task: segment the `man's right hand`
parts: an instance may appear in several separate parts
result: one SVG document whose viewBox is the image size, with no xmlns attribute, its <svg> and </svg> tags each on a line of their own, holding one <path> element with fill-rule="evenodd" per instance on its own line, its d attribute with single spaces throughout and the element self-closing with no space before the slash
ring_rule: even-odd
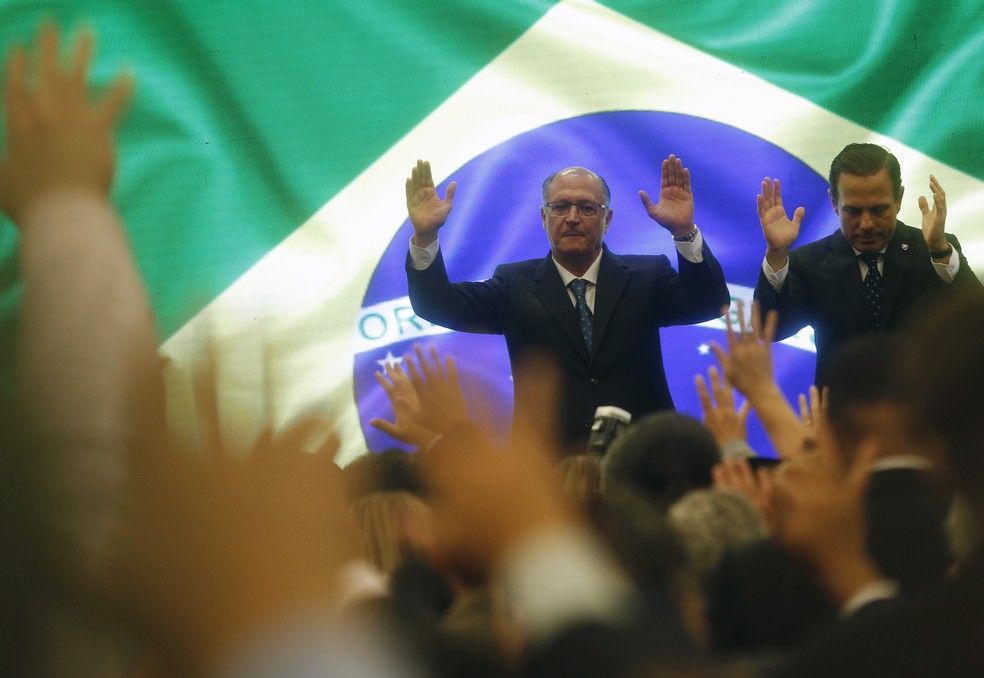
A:
<svg viewBox="0 0 984 678">
<path fill-rule="evenodd" d="M 420 247 L 425 247 L 436 241 L 438 230 L 444 225 L 452 208 L 456 182 L 451 182 L 448 186 L 445 199 L 439 198 L 432 178 L 430 162 L 419 160 L 406 182 L 406 198 L 409 217 L 414 229 L 413 243 Z"/>
<path fill-rule="evenodd" d="M 761 183 L 762 191 L 757 197 L 757 208 L 764 236 L 767 242 L 766 260 L 775 272 L 787 265 L 789 247 L 797 240 L 801 222 L 805 214 L 805 208 L 797 207 L 790 221 L 782 202 L 780 181 L 766 177 Z"/>
</svg>

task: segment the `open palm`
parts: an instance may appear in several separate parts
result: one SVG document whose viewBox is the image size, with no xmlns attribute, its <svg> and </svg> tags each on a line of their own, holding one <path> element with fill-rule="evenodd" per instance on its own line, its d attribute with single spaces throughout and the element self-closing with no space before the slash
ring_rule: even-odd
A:
<svg viewBox="0 0 984 678">
<path fill-rule="evenodd" d="M 801 222 L 805 214 L 805 208 L 797 207 L 791 220 L 782 203 L 780 182 L 766 177 L 762 183 L 762 193 L 757 196 L 757 208 L 764 236 L 770 249 L 778 250 L 788 248 L 795 242 L 798 237 Z"/>
<path fill-rule="evenodd" d="M 415 238 L 420 235 L 432 241 L 438 230 L 445 223 L 452 208 L 456 182 L 449 184 L 445 198 L 441 199 L 438 195 L 434 183 L 429 162 L 419 160 L 406 182 L 406 199 L 409 216 L 415 232 Z"/>
</svg>

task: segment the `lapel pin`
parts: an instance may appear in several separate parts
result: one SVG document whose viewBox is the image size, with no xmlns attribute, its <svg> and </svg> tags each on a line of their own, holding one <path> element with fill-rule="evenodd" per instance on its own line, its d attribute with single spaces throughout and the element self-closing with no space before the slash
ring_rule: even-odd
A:
<svg viewBox="0 0 984 678">
<path fill-rule="evenodd" d="M 903 251 L 907 251 L 909 249 L 909 245 L 907 243 L 903 243 L 901 246 L 901 248 Z"/>
</svg>

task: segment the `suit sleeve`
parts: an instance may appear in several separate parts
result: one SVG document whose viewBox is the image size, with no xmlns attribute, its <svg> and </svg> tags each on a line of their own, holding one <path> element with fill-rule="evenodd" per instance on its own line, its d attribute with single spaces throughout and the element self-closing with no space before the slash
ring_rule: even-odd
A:
<svg viewBox="0 0 984 678">
<path fill-rule="evenodd" d="M 955 235 L 947 233 L 946 238 L 953 246 L 960 260 L 959 269 L 954 279 L 950 284 L 954 292 L 972 290 L 981 291 L 984 287 L 979 279 L 971 268 L 965 256 L 962 251 L 961 245 Z"/>
<path fill-rule="evenodd" d="M 703 261 L 695 263 L 688 260 L 681 255 L 678 256 L 679 276 L 675 272 L 664 281 L 664 289 L 661 295 L 669 305 L 668 311 L 661 325 L 676 325 L 700 323 L 720 316 L 722 307 L 730 304 L 730 295 L 722 268 L 705 241 L 703 249 Z"/>
<path fill-rule="evenodd" d="M 789 256 L 789 271 L 780 289 L 776 291 L 762 270 L 759 271 L 759 277 L 754 292 L 754 299 L 758 300 L 762 315 L 771 310 L 776 310 L 779 316 L 775 339 L 780 340 L 792 336 L 811 323 L 812 313 L 809 294 L 804 281 L 797 252 L 793 251 Z"/>
<path fill-rule="evenodd" d="M 507 285 L 500 273 L 501 267 L 497 269 L 492 279 L 486 281 L 453 283 L 449 279 L 441 251 L 426 270 L 416 270 L 413 266 L 408 253 L 406 265 L 410 303 L 415 313 L 420 317 L 433 323 L 452 330 L 476 333 L 502 334 L 505 327 L 504 299 Z"/>
</svg>

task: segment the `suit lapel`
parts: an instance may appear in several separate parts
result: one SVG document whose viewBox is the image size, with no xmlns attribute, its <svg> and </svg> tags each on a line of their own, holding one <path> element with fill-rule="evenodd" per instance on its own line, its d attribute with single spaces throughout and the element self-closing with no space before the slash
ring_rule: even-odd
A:
<svg viewBox="0 0 984 678">
<path fill-rule="evenodd" d="M 535 274 L 536 278 L 533 294 L 549 314 L 553 317 L 569 340 L 586 362 L 589 357 L 587 349 L 579 327 L 577 313 L 568 293 L 565 288 L 550 254 L 537 265 Z M 597 329 L 593 341 L 597 343 Z"/>
<path fill-rule="evenodd" d="M 854 313 L 865 327 L 873 330 L 875 321 L 865 299 L 864 289 L 859 266 L 854 250 L 839 230 L 830 237 L 826 265 L 830 267 L 832 274 L 838 281 Z"/>
<path fill-rule="evenodd" d="M 595 303 L 595 316 L 593 338 L 592 357 L 594 356 L 613 315 L 619 299 L 629 277 L 628 265 L 618 256 L 611 253 L 608 249 L 604 247 L 598 274 Z"/>
<path fill-rule="evenodd" d="M 887 326 L 887 319 L 890 318 L 900 290 L 905 271 L 908 267 L 916 249 L 913 239 L 916 234 L 903 228 L 903 224 L 899 221 L 895 232 L 886 249 L 883 270 L 883 291 L 881 315 L 882 326 Z"/>
</svg>

